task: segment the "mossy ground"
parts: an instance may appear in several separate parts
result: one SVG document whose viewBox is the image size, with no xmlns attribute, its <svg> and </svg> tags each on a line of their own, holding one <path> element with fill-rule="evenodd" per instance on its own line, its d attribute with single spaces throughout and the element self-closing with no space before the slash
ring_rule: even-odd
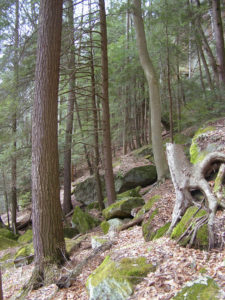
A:
<svg viewBox="0 0 225 300">
<path fill-rule="evenodd" d="M 4 237 L 12 240 L 17 240 L 18 236 L 19 235 L 14 235 L 14 233 L 8 229 L 6 228 L 0 228 L 0 237 Z"/>
<path fill-rule="evenodd" d="M 21 243 L 27 243 L 32 242 L 33 237 L 33 233 L 31 229 L 28 229 L 25 233 L 18 238 L 18 241 Z"/>
<path fill-rule="evenodd" d="M 6 238 L 8 237 L 0 236 L 0 250 L 2 250 L 13 247 L 17 247 L 19 244 L 18 242 L 12 239 Z"/>
</svg>

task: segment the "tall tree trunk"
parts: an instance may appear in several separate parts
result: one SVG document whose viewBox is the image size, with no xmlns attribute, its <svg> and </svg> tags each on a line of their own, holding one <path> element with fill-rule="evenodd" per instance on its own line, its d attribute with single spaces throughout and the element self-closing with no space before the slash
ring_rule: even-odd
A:
<svg viewBox="0 0 225 300">
<path fill-rule="evenodd" d="M 99 131 L 98 124 L 98 118 L 96 100 L 96 90 L 95 73 L 94 62 L 93 47 L 93 43 L 91 17 L 91 1 L 89 0 L 89 8 L 90 40 L 90 53 L 91 75 L 91 90 L 92 108 L 93 116 L 94 138 L 94 172 L 96 187 L 97 197 L 100 209 L 103 210 L 105 206 L 104 205 L 104 201 L 102 190 L 101 181 L 99 171 L 100 156 L 99 151 L 99 140 L 98 129 Z"/>
<path fill-rule="evenodd" d="M 39 25 L 37 49 L 37 56 L 35 76 L 35 93 L 33 111 L 32 140 L 32 176 L 33 232 L 34 236 L 33 239 L 35 255 L 35 270 L 38 276 L 44 280 L 46 268 L 49 268 L 48 264 L 59 264 L 65 261 L 65 246 L 62 222 L 62 213 L 59 195 L 59 170 L 58 149 L 57 126 L 57 108 L 59 73 L 60 52 L 61 38 L 62 16 L 62 0 L 41 0 L 40 5 Z"/>
<path fill-rule="evenodd" d="M 0 300 L 3 300 L 3 295 L 2 282 L 1 268 L 0 266 Z"/>
<path fill-rule="evenodd" d="M 108 200 L 108 205 L 109 205 L 115 202 L 116 197 L 114 181 L 112 163 L 111 137 L 110 128 L 110 114 L 109 110 L 108 87 L 108 65 L 107 42 L 107 30 L 105 8 L 105 4 L 104 0 L 99 0 L 100 16 L 101 45 L 102 75 L 102 118 L 103 140 L 104 164 L 105 173 L 106 189 L 107 196 Z"/>
<path fill-rule="evenodd" d="M 17 200 L 17 159 L 16 154 L 17 144 L 16 140 L 17 124 L 17 108 L 18 102 L 19 74 L 19 52 L 18 54 L 19 48 L 19 0 L 15 0 L 16 8 L 15 22 L 14 39 L 14 89 L 15 87 L 14 96 L 14 101 L 15 101 L 13 117 L 12 118 L 12 125 L 13 147 L 13 152 L 11 166 L 11 178 L 12 182 L 11 193 L 11 217 L 12 229 L 15 235 L 17 232 L 16 228 L 16 224 Z"/>
<path fill-rule="evenodd" d="M 7 214 L 7 219 L 8 225 L 10 228 L 10 224 L 9 211 L 9 206 L 8 195 L 7 190 L 5 176 L 5 172 L 3 168 L 2 170 L 2 174 L 3 184 L 3 188 L 5 201 L 5 205 Z"/>
<path fill-rule="evenodd" d="M 219 77 L 220 85 L 225 84 L 225 51 L 224 42 L 223 27 L 221 15 L 220 0 L 212 0 L 212 8 L 214 24 L 215 33 L 216 47 L 217 57 L 217 61 Z"/>
<path fill-rule="evenodd" d="M 71 152 L 72 142 L 73 122 L 74 104 L 76 95 L 75 94 L 75 59 L 74 46 L 75 48 L 74 39 L 74 22 L 73 15 L 74 13 L 72 0 L 69 0 L 67 5 L 68 23 L 70 32 L 69 33 L 69 59 L 68 63 L 69 73 L 69 84 L 68 107 L 66 123 L 65 141 L 64 160 L 64 193 L 63 206 L 63 210 L 65 214 L 69 213 L 72 209 L 71 194 Z"/>
<path fill-rule="evenodd" d="M 151 125 L 152 139 L 153 153 L 157 170 L 158 180 L 165 178 L 168 174 L 168 167 L 165 155 L 163 148 L 162 136 L 161 131 L 161 112 L 160 99 L 159 86 L 157 76 L 153 65 L 148 53 L 146 40 L 143 21 L 141 14 L 141 0 L 133 0 L 134 8 L 134 22 L 136 33 L 137 43 L 141 64 L 143 68 L 149 87 L 150 104 L 151 114 Z"/>
</svg>

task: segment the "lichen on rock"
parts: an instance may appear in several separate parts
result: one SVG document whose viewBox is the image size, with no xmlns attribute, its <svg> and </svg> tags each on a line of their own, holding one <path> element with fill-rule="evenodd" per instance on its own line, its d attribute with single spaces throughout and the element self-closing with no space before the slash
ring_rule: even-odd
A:
<svg viewBox="0 0 225 300">
<path fill-rule="evenodd" d="M 219 287 L 216 283 L 211 277 L 206 276 L 204 277 L 200 277 L 196 280 L 192 282 L 188 282 L 181 291 L 176 294 L 172 299 L 175 300 L 183 300 L 187 299 L 194 300 L 204 300 L 208 299 L 213 300 L 218 300 L 223 298 L 221 298 L 220 289 Z"/>
<path fill-rule="evenodd" d="M 89 300 L 95 300 L 99 299 L 104 300 L 125 300 L 133 293 L 133 289 L 135 285 L 140 281 L 151 271 L 155 271 L 155 267 L 150 264 L 146 263 L 146 258 L 142 257 L 136 258 L 125 258 L 118 262 L 113 261 L 108 255 L 103 262 L 89 277 L 87 281 L 86 285 L 88 289 L 90 296 Z"/>
</svg>

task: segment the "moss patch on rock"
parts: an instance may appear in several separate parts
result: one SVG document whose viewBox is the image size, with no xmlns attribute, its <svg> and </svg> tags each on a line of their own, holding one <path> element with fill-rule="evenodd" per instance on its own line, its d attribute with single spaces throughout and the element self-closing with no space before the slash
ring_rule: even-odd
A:
<svg viewBox="0 0 225 300">
<path fill-rule="evenodd" d="M 33 243 L 31 243 L 29 244 L 24 246 L 20 248 L 17 252 L 14 257 L 14 259 L 17 259 L 19 257 L 26 257 L 31 255 L 35 253 L 34 252 Z"/>
<path fill-rule="evenodd" d="M 69 256 L 73 253 L 72 252 L 76 251 L 79 247 L 82 241 L 84 241 L 86 238 L 85 234 L 84 236 L 80 236 L 80 237 L 74 240 L 69 238 L 65 238 L 66 249 L 66 253 L 67 252 Z"/>
<path fill-rule="evenodd" d="M 144 200 L 140 197 L 128 197 L 114 203 L 102 211 L 102 213 L 105 219 L 108 220 L 117 217 L 123 218 L 130 217 L 131 215 L 131 211 L 132 209 L 143 205 L 144 204 Z"/>
<path fill-rule="evenodd" d="M 27 243 L 32 242 L 33 238 L 33 233 L 31 229 L 28 229 L 25 233 L 18 238 L 18 241 L 21 243 Z"/>
<path fill-rule="evenodd" d="M 86 212 L 84 212 L 77 206 L 74 210 L 73 216 L 72 219 L 72 223 L 75 228 L 77 228 L 80 233 L 85 233 L 89 230 L 99 225 L 100 223 L 100 221 L 96 219 Z"/>
<path fill-rule="evenodd" d="M 155 202 L 159 200 L 160 198 L 160 196 L 158 195 L 156 195 L 154 196 L 148 200 L 145 204 L 138 212 L 135 217 L 135 219 L 143 215 L 143 214 L 147 212 L 151 209 Z"/>
<path fill-rule="evenodd" d="M 125 258 L 118 262 L 113 261 L 108 255 L 103 262 L 89 277 L 87 281 L 86 285 L 89 291 L 90 299 L 95 300 L 99 299 L 104 300 L 110 299 L 111 300 L 124 300 L 128 298 L 133 292 L 134 285 L 141 281 L 150 271 L 155 271 L 155 267 L 154 267 L 146 262 L 146 258 L 140 257 L 135 259 L 131 258 Z"/>
<path fill-rule="evenodd" d="M 193 216 L 196 212 L 198 208 L 194 206 L 192 206 L 187 209 L 184 215 L 180 221 L 177 225 L 173 230 L 171 236 L 171 238 L 175 239 L 179 239 L 179 238 L 186 230 L 190 225 L 194 227 L 198 218 L 203 216 L 207 213 L 204 209 L 199 210 L 197 214 L 192 218 Z M 195 241 L 195 247 L 200 248 L 206 249 L 208 246 L 208 228 L 206 224 L 205 224 L 198 230 Z M 191 236 L 186 238 L 182 239 L 180 243 L 182 246 L 186 246 L 190 240 Z"/>
<path fill-rule="evenodd" d="M 151 214 L 148 219 L 143 221 L 142 226 L 142 233 L 144 238 L 146 242 L 149 241 L 153 240 L 153 239 L 155 235 L 155 230 L 152 224 L 152 221 L 154 218 L 158 213 L 158 209 L 155 209 Z"/>
<path fill-rule="evenodd" d="M 131 189 L 117 195 L 117 199 L 118 201 L 124 199 L 122 198 L 133 197 L 141 197 L 140 193 L 141 187 L 139 186 L 133 189 Z"/>
<path fill-rule="evenodd" d="M 169 222 L 167 223 L 161 227 L 156 231 L 154 235 L 153 240 L 155 240 L 165 235 L 169 228 L 171 223 Z"/>
<path fill-rule="evenodd" d="M 220 296 L 220 290 L 218 286 L 214 280 L 212 278 L 208 277 L 199 277 L 198 279 L 192 282 L 188 282 L 185 287 L 172 298 L 174 300 L 182 300 L 186 299 L 197 300 L 207 300 L 205 299 L 216 300 L 221 299 Z"/>
<path fill-rule="evenodd" d="M 92 249 L 95 249 L 108 242 L 108 239 L 100 237 L 101 236 L 93 236 L 92 235 L 91 240 Z"/>
<path fill-rule="evenodd" d="M 215 129 L 215 128 L 211 126 L 205 128 L 201 128 L 197 131 L 192 140 L 192 143 L 190 149 L 190 160 L 192 164 L 195 164 L 202 161 L 209 152 L 205 150 L 203 151 L 202 152 L 198 145 L 198 139 L 204 134 L 210 131 L 216 130 Z"/>
<path fill-rule="evenodd" d="M 109 225 L 108 221 L 103 221 L 100 225 L 102 230 L 104 234 L 107 234 L 109 230 L 110 225 Z"/>
</svg>

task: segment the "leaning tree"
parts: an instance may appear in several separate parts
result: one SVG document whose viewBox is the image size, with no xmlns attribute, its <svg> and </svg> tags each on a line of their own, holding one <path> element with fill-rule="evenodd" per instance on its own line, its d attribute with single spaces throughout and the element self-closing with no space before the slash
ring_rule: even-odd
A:
<svg viewBox="0 0 225 300">
<path fill-rule="evenodd" d="M 224 194 L 225 196 L 223 184 L 225 176 L 225 154 L 222 152 L 214 152 L 207 154 L 203 160 L 193 165 L 187 158 L 182 145 L 168 143 L 166 147 L 167 149 L 167 155 L 169 167 L 173 184 L 175 189 L 176 197 L 175 205 L 173 210 L 172 221 L 168 233 L 169 235 L 175 226 L 184 214 L 188 207 L 194 205 L 203 208 L 207 211 L 207 215 L 203 218 L 199 218 L 195 224 L 194 228 L 192 227 L 190 232 L 186 231 L 183 237 L 191 234 L 191 242 L 195 239 L 198 231 L 200 227 L 207 223 L 208 224 L 209 242 L 209 249 L 213 248 L 215 244 L 214 231 L 214 222 L 218 204 L 225 209 Z M 203 201 L 197 203 L 192 192 L 198 190 L 204 195 Z M 209 180 L 207 180 L 212 172 L 217 173 L 214 187 L 211 186 Z"/>
</svg>

